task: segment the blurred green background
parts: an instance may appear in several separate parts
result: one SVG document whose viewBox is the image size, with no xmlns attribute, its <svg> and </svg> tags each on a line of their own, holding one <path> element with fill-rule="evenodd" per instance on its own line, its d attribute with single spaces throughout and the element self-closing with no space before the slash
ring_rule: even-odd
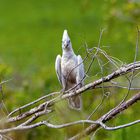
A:
<svg viewBox="0 0 140 140">
<path fill-rule="evenodd" d="M 135 47 L 137 35 L 137 31 L 136 27 L 140 24 L 140 0 L 94 0 L 96 1 L 88 0 L 71 0 L 67 1 L 63 0 L 59 1 L 55 0 L 0 0 L 0 80 L 13 79 L 4 85 L 4 100 L 9 112 L 16 108 L 42 96 L 54 91 L 59 91 L 61 88 L 56 76 L 54 66 L 56 56 L 61 53 L 61 41 L 64 28 L 68 30 L 75 52 L 81 54 L 84 59 L 85 54 L 84 47 L 85 41 L 89 48 L 97 46 L 101 27 L 106 29 L 103 35 L 101 43 L 102 49 L 106 50 L 108 54 L 118 58 L 125 63 L 129 63 L 133 61 L 135 51 Z M 99 103 L 102 97 L 102 90 L 95 90 L 83 95 L 84 103 L 84 107 L 82 112 L 78 112 L 68 109 L 67 105 L 64 106 L 65 103 L 61 103 L 56 106 L 56 112 L 51 116 L 52 122 L 57 124 L 86 118 Z M 44 126 L 24 132 L 14 132 L 8 135 L 16 140 L 56 140 L 54 139 L 60 140 L 73 135 L 77 132 L 82 130 L 85 126 L 78 125 L 69 129 L 63 129 L 57 130 L 48 128 Z M 140 136 L 140 126 L 137 125 L 132 127 L 112 132 L 102 130 L 97 133 L 94 140 L 139 140 Z M 122 98 L 127 91 L 128 90 L 122 90 L 108 89 L 111 94 L 107 100 L 105 100 L 103 107 L 91 118 L 94 120 L 116 105 Z M 140 112 L 137 104 L 109 124 L 112 125 L 116 125 L 126 123 L 133 120 L 138 119 Z M 89 75 L 92 76 L 86 83 L 97 78 L 101 77 L 101 75 L 94 76 L 98 73 L 99 67 L 96 61 L 93 65 Z M 127 85 L 124 79 L 119 79 L 119 82 Z M 137 78 L 137 82 L 133 85 L 138 86 L 140 82 Z M 112 72 L 109 68 L 106 73 Z M 47 120 L 47 116 L 42 118 Z M 81 46 L 83 48 L 78 51 L 78 50 Z M 4 114 L 2 110 L 0 115 Z"/>
</svg>

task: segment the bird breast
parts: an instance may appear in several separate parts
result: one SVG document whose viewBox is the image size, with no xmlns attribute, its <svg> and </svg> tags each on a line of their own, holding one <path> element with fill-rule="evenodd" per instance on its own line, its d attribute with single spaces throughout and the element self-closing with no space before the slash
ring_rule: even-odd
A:
<svg viewBox="0 0 140 140">
<path fill-rule="evenodd" d="M 70 82 L 72 83 L 76 83 L 76 78 L 77 72 L 76 68 L 77 64 L 77 60 L 74 56 L 73 58 L 69 59 L 66 58 L 62 59 L 61 67 L 62 71 L 62 73 L 65 79 L 66 79 Z"/>
</svg>

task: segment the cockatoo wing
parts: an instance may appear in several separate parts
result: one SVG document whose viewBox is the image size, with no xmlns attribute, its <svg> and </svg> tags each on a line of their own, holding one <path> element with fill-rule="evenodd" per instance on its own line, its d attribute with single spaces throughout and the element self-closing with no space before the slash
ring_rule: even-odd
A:
<svg viewBox="0 0 140 140">
<path fill-rule="evenodd" d="M 62 85 L 62 78 L 61 65 L 61 56 L 59 55 L 57 55 L 55 63 L 55 68 L 58 79 L 61 85 Z"/>
<path fill-rule="evenodd" d="M 77 84 L 80 83 L 81 83 L 82 87 L 84 84 L 84 79 L 83 79 L 85 74 L 84 69 L 83 61 L 80 55 L 78 55 L 77 58 L 78 62 L 77 73 Z M 81 82 L 81 80 L 82 80 L 82 81 Z"/>
</svg>

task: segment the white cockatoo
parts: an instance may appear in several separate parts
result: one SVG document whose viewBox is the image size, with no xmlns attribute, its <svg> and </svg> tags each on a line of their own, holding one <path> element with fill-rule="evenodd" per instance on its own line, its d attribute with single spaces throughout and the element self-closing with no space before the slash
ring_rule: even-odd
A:
<svg viewBox="0 0 140 140">
<path fill-rule="evenodd" d="M 63 54 L 62 52 L 62 57 L 59 55 L 57 55 L 55 64 L 55 68 L 57 76 L 59 81 L 62 86 L 63 90 L 65 91 L 73 87 L 78 84 L 78 87 L 77 85 L 76 89 L 82 87 L 84 83 L 83 79 L 84 75 L 84 68 L 83 61 L 80 55 L 76 56 L 73 50 L 71 42 L 66 29 L 64 31 L 62 39 L 62 48 Z M 68 98 L 69 106 L 74 109 L 79 110 L 81 110 L 82 106 L 82 102 L 81 95 L 75 95 L 77 96 L 70 97 Z"/>
</svg>

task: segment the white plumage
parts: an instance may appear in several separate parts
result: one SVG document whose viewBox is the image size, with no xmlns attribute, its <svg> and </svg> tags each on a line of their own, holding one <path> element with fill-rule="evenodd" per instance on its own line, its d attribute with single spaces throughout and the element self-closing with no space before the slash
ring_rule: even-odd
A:
<svg viewBox="0 0 140 140">
<path fill-rule="evenodd" d="M 76 87 L 79 88 L 84 84 L 83 80 L 84 74 L 84 67 L 82 59 L 80 55 L 76 56 L 72 48 L 72 45 L 70 39 L 68 35 L 67 30 L 64 30 L 63 36 L 62 39 L 62 52 L 63 50 L 62 57 L 59 54 L 56 59 L 55 66 L 56 73 L 59 81 L 62 86 L 63 90 L 65 90 L 65 91 L 73 87 L 78 84 L 80 84 Z M 68 99 L 69 105 L 71 108 L 79 110 L 82 108 L 82 102 L 81 95 L 77 95 L 72 97 L 71 97 Z"/>
</svg>

